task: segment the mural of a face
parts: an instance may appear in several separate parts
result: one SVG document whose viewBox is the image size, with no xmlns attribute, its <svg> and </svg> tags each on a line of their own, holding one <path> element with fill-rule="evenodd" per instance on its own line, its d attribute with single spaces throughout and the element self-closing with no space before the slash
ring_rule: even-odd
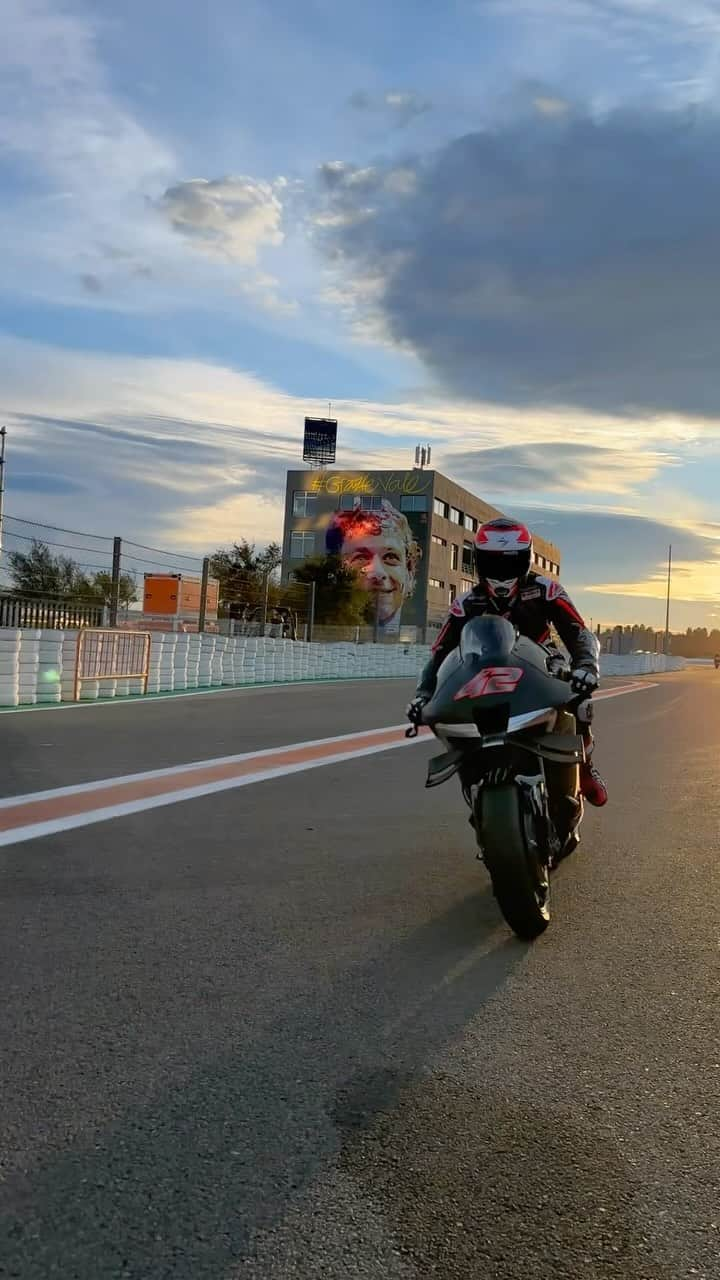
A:
<svg viewBox="0 0 720 1280">
<path fill-rule="evenodd" d="M 401 612 L 404 601 L 412 594 L 421 549 L 414 540 L 406 518 L 385 500 L 379 510 L 367 511 L 358 506 L 351 511 L 336 511 L 328 531 L 326 540 L 328 550 L 342 555 L 344 561 L 358 572 L 365 589 L 374 596 L 377 602 L 377 616 L 381 627 L 389 629 L 399 626 Z"/>
</svg>

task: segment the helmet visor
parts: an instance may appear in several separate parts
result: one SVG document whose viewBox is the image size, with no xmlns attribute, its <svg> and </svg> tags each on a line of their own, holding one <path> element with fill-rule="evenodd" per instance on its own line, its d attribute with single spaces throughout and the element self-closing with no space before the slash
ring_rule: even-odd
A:
<svg viewBox="0 0 720 1280">
<path fill-rule="evenodd" d="M 529 551 L 513 551 L 507 552 L 476 550 L 476 564 L 478 576 L 482 578 L 504 581 L 521 578 L 526 575 L 529 569 L 530 559 Z"/>
</svg>

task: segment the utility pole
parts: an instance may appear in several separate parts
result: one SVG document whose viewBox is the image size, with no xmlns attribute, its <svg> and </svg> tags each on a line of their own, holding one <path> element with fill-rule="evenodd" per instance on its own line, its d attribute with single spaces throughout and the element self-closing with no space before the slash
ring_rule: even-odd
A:
<svg viewBox="0 0 720 1280">
<path fill-rule="evenodd" d="M 4 498 L 5 488 L 5 457 L 7 428 L 3 425 L 0 429 L 0 555 L 2 551 L 3 531 Z"/>
<path fill-rule="evenodd" d="M 208 590 L 208 586 L 210 559 L 206 556 L 203 560 L 201 585 L 200 602 L 198 625 L 198 632 L 203 634 L 205 627 L 206 621 Z"/>
<path fill-rule="evenodd" d="M 120 537 L 114 537 L 113 544 L 112 579 L 111 588 L 110 611 L 109 623 L 111 628 L 116 628 L 117 624 L 119 604 L 121 568 L 122 540 Z"/>
<path fill-rule="evenodd" d="M 672 543 L 669 547 L 668 560 L 667 589 L 666 616 L 664 647 L 664 653 L 668 657 L 670 649 L 670 603 L 671 581 L 672 559 Z"/>
</svg>

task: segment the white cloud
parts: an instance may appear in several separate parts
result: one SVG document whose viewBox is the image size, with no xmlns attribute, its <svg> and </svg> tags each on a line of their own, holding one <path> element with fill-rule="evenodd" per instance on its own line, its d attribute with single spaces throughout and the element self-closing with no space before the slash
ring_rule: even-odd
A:
<svg viewBox="0 0 720 1280">
<path fill-rule="evenodd" d="M 160 202 L 160 206 L 174 228 L 202 250 L 246 266 L 256 264 L 261 247 L 281 244 L 284 238 L 282 228 L 281 183 L 271 184 L 245 176 L 230 176 L 213 180 L 192 179 L 168 188 Z"/>
<path fill-rule="evenodd" d="M 432 102 L 413 91 L 401 90 L 390 90 L 378 96 L 374 96 L 362 90 L 358 90 L 349 98 L 349 104 L 355 111 L 378 113 L 388 116 L 400 127 L 407 125 L 414 119 L 432 109 Z"/>
<path fill-rule="evenodd" d="M 284 240 L 282 199 L 289 185 L 282 177 L 271 183 L 240 174 L 211 180 L 200 178 L 187 180 L 169 188 L 158 203 L 158 208 L 171 226 L 193 249 L 238 269 L 237 289 L 268 311 L 289 313 L 296 309 L 295 302 L 281 298 L 277 279 L 257 266 L 263 251 L 281 246 Z"/>
<path fill-rule="evenodd" d="M 4 284 L 44 293 L 62 280 L 94 273 L 95 264 L 104 260 L 105 254 L 96 248 L 96 241 L 121 242 L 136 266 L 144 264 L 146 253 L 153 253 L 156 231 L 147 215 L 146 195 L 166 185 L 175 163 L 169 148 L 152 136 L 112 94 L 96 49 L 97 30 L 89 17 L 50 0 L 1 0 L 0 11 L 0 154 L 20 161 L 33 186 L 33 198 L 17 203 L 9 185 L 0 212 L 0 233 L 5 244 L 13 243 L 13 254 L 4 259 Z M 38 183 L 45 194 L 37 195 Z"/>
<path fill-rule="evenodd" d="M 284 468 L 298 463 L 303 416 L 317 406 L 269 387 L 254 376 L 208 362 L 79 353 L 6 338 L 0 340 L 0 410 L 11 425 L 8 506 L 18 514 L 38 513 L 35 499 L 12 492 L 13 455 L 23 454 L 31 469 L 57 475 L 57 493 L 44 499 L 44 509 L 61 525 L 69 520 L 63 481 L 85 484 L 84 519 L 98 532 L 122 531 L 129 522 L 146 536 L 201 546 L 227 517 L 226 538 L 233 536 L 234 502 L 244 512 L 249 501 L 263 502 L 264 534 L 278 533 Z M 687 424 L 673 417 L 646 418 L 635 422 L 609 416 L 437 401 L 388 403 L 336 400 L 333 405 L 341 424 L 340 466 L 408 466 L 417 440 L 433 441 L 436 465 L 469 482 L 467 455 L 473 454 L 472 486 L 485 496 L 528 501 L 564 486 L 563 450 L 567 450 L 567 483 L 589 503 L 608 504 L 611 494 L 637 492 L 636 509 L 642 502 L 642 485 L 669 465 L 676 452 L 692 441 L 717 435 L 717 422 Z M 457 461 L 460 441 L 466 460 Z"/>
<path fill-rule="evenodd" d="M 149 131 L 112 90 L 98 51 L 99 19 L 59 0 L 0 0 L 0 154 L 16 163 L 0 209 L 0 239 L 14 249 L 3 261 L 3 287 L 6 292 L 51 299 L 56 304 L 135 310 L 169 307 L 210 291 L 218 300 L 238 292 L 268 310 L 288 310 L 289 303 L 279 301 L 277 282 L 258 264 L 261 251 L 282 245 L 282 201 L 289 188 L 282 178 L 271 184 L 245 177 L 178 181 L 179 160 L 162 140 Z M 225 268 L 229 260 L 238 268 L 230 276 Z"/>
<path fill-rule="evenodd" d="M 285 469 L 300 466 L 303 416 L 321 411 L 320 405 L 284 394 L 249 374 L 208 362 L 89 354 L 0 337 L 0 413 L 9 426 L 7 512 L 15 516 L 127 539 L 200 555 L 243 535 L 261 542 L 281 536 Z M 539 533 L 558 540 L 582 595 L 597 583 L 595 596 L 585 596 L 585 608 L 601 595 L 617 617 L 655 617 L 663 542 L 672 540 L 677 550 L 677 598 L 717 599 L 720 582 L 714 552 L 720 541 L 720 529 L 709 512 L 669 507 L 654 498 L 652 474 L 665 474 L 672 455 L 692 442 L 717 439 L 718 422 L 688 423 L 671 416 L 631 422 L 609 416 L 412 399 L 396 403 L 334 400 L 333 410 L 340 420 L 339 468 L 408 467 L 419 439 L 433 442 L 435 464 L 502 509 L 526 512 Z M 516 486 L 498 482 L 498 467 L 527 465 Z M 558 500 L 553 463 L 561 479 L 567 459 L 568 491 Z M 706 603 L 696 603 L 684 616 L 700 625 Z M 622 506 L 611 494 L 625 492 L 623 478 L 634 488 Z M 473 456 L 473 470 L 458 457 L 458 443 Z M 535 469 L 536 488 L 522 486 Z M 483 468 L 483 450 L 491 464 Z"/>
<path fill-rule="evenodd" d="M 533 103 L 537 112 L 541 115 L 552 118 L 561 118 L 567 115 L 570 109 L 569 104 L 564 100 L 557 97 L 543 95 L 539 95 L 534 98 Z"/>
<path fill-rule="evenodd" d="M 149 134 L 111 95 L 96 49 L 96 31 L 89 17 L 47 0 L 2 0 L 0 7 L 1 41 L 0 147 L 32 160 L 51 182 L 59 184 L 65 197 L 92 200 L 110 185 L 126 192 L 159 178 L 172 164 L 171 152 Z"/>
<path fill-rule="evenodd" d="M 720 593 L 720 556 L 711 559 L 695 561 L 677 561 L 672 565 L 671 592 L 673 601 L 701 605 L 716 604 Z M 667 569 L 663 567 L 640 581 L 600 583 L 584 587 L 586 591 L 595 595 L 606 595 L 627 597 L 632 599 L 662 601 L 666 599 L 667 587 Z"/>
<path fill-rule="evenodd" d="M 431 109 L 430 101 L 413 92 L 405 91 L 392 91 L 385 94 L 384 99 L 385 106 L 396 115 L 401 122 L 406 123 L 417 116 L 425 113 Z"/>
</svg>

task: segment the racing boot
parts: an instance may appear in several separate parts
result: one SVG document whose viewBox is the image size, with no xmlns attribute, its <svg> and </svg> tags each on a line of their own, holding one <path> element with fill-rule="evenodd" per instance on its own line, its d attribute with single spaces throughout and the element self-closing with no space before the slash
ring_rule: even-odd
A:
<svg viewBox="0 0 720 1280">
<path fill-rule="evenodd" d="M 581 794 L 588 803 L 595 807 L 602 807 L 608 802 L 608 793 L 606 785 L 601 775 L 593 763 L 592 758 L 594 747 L 594 740 L 591 732 L 586 732 L 583 736 L 585 751 L 585 760 L 580 766 L 580 786 Z"/>
</svg>

